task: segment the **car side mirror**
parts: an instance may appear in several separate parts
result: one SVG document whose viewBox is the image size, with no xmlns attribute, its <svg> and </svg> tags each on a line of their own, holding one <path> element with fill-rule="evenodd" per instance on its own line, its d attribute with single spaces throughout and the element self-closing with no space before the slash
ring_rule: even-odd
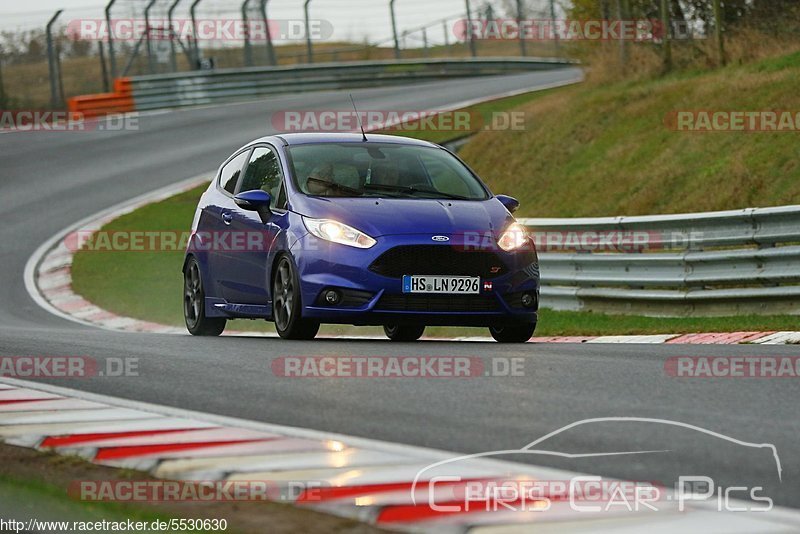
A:
<svg viewBox="0 0 800 534">
<path fill-rule="evenodd" d="M 248 191 L 242 192 L 234 196 L 234 200 L 237 205 L 244 210 L 270 213 L 271 194 L 262 190 L 253 190 Z"/>
<path fill-rule="evenodd" d="M 520 202 L 516 199 L 512 197 L 505 195 L 496 195 L 496 197 L 505 207 L 510 213 L 514 213 L 520 206 Z"/>
</svg>

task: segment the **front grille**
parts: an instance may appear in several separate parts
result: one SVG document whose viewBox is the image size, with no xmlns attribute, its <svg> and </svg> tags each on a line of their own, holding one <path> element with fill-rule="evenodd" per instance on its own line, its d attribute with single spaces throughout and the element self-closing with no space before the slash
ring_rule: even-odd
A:
<svg viewBox="0 0 800 534">
<path fill-rule="evenodd" d="M 437 295 L 415 294 L 403 294 L 401 295 L 384 295 L 378 302 L 375 308 L 376 311 L 405 311 L 428 312 L 490 312 L 495 311 L 500 307 L 495 296 L 467 295 Z"/>
<path fill-rule="evenodd" d="M 385 252 L 370 265 L 369 269 L 373 272 L 388 277 L 399 278 L 405 275 L 442 275 L 465 276 L 479 276 L 483 278 L 494 278 L 507 273 L 507 268 L 494 252 L 486 251 L 463 250 L 449 245 L 412 245 L 395 247 Z"/>
</svg>

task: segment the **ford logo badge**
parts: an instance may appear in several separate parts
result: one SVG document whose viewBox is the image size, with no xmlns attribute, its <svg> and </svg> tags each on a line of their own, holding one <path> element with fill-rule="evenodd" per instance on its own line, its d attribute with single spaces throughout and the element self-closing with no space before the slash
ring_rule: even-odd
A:
<svg viewBox="0 0 800 534">
<path fill-rule="evenodd" d="M 437 235 L 430 238 L 434 241 L 441 242 L 446 242 L 450 240 L 450 238 L 446 236 L 441 235 Z"/>
</svg>

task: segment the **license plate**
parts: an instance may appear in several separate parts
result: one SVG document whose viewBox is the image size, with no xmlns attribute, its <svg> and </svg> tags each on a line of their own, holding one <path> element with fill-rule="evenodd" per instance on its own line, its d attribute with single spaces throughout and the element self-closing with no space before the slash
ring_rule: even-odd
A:
<svg viewBox="0 0 800 534">
<path fill-rule="evenodd" d="M 403 293 L 453 294 L 480 294 L 480 277 L 452 276 L 404 275 L 403 278 Z"/>
</svg>

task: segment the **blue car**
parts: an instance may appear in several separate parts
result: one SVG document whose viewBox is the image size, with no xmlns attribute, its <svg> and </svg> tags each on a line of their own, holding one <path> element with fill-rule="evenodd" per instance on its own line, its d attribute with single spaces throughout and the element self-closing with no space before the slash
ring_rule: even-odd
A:
<svg viewBox="0 0 800 534">
<path fill-rule="evenodd" d="M 519 204 L 513 197 L 494 195 L 466 164 L 443 147 L 414 139 L 382 135 L 304 133 L 264 137 L 242 147 L 226 160 L 201 198 L 195 214 L 183 268 L 185 322 L 192 335 L 220 335 L 230 319 L 264 319 L 273 321 L 280 336 L 287 339 L 313 339 L 323 323 L 382 326 L 391 341 L 419 340 L 426 326 L 487 326 L 495 340 L 508 343 L 529 341 L 536 327 L 539 296 L 539 271 L 536 250 L 526 231 L 512 216 Z"/>
</svg>

